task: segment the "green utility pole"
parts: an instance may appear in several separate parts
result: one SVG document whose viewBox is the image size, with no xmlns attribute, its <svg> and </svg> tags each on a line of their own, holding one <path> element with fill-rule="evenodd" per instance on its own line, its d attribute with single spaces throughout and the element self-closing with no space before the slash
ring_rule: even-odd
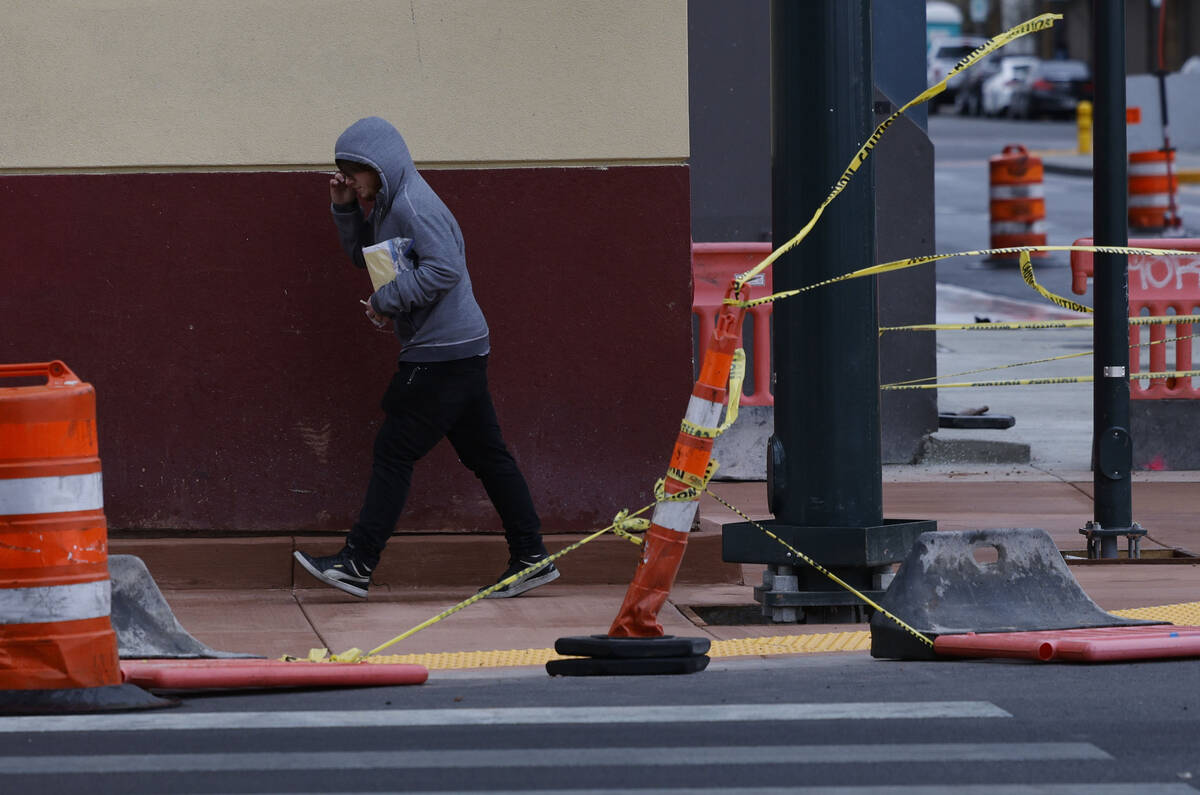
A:
<svg viewBox="0 0 1200 795">
<path fill-rule="evenodd" d="M 882 594 L 882 570 L 901 559 L 919 532 L 937 528 L 934 522 L 886 522 L 882 516 L 880 396 L 876 279 L 869 276 L 806 292 L 774 305 L 775 432 L 768 445 L 768 502 L 775 519 L 766 523 L 773 533 L 874 598 Z M 874 129 L 870 0 L 773 0 L 771 7 L 771 129 L 773 242 L 776 248 L 790 239 L 806 224 Z M 802 288 L 876 262 L 874 168 L 868 158 L 822 216 L 806 239 L 774 264 L 774 290 Z M 786 549 L 746 522 L 724 526 L 723 556 L 726 561 L 768 563 L 763 585 L 755 594 L 774 621 L 854 620 L 862 602 L 789 554 Z"/>
<path fill-rule="evenodd" d="M 820 526 L 875 526 L 882 521 L 877 299 L 875 278 L 869 276 L 814 290 L 777 304 L 774 310 L 776 357 L 774 464 L 772 512 L 781 523 Z M 800 3 L 778 0 L 772 3 L 772 167 L 773 245 L 780 246 L 801 229 L 874 129 L 869 0 L 822 0 Z M 868 158 L 805 240 L 774 265 L 775 290 L 795 289 L 875 263 L 874 162 Z"/>
<path fill-rule="evenodd" d="M 1145 531 L 1133 522 L 1131 489 L 1132 443 L 1129 431 L 1130 419 L 1127 255 L 1095 253 L 1094 258 L 1094 398 L 1093 415 L 1094 520 L 1080 531 L 1088 537 L 1089 557 L 1117 558 L 1118 536 L 1127 536 L 1132 555 Z M 1093 0 L 1093 47 L 1095 67 L 1093 223 L 1095 245 L 1127 246 L 1128 241 L 1127 218 L 1127 192 L 1125 3 L 1121 0 Z"/>
</svg>

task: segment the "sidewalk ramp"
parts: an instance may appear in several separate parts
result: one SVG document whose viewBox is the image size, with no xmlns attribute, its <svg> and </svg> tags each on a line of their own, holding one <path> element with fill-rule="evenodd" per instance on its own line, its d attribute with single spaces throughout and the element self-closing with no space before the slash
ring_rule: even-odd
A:
<svg viewBox="0 0 1200 795">
<path fill-rule="evenodd" d="M 880 604 L 931 640 L 943 635 L 1103 628 L 1151 625 L 1163 622 L 1122 618 L 1105 612 L 1091 600 L 1076 581 L 1046 530 L 1036 528 L 1004 528 L 960 531 L 925 532 L 917 538 Z M 882 658 L 929 660 L 938 658 L 933 648 L 878 611 L 870 620 L 872 657 Z"/>
<path fill-rule="evenodd" d="M 178 621 L 143 561 L 134 555 L 110 555 L 108 559 L 110 580 L 112 586 L 111 619 L 117 638 L 119 657 L 123 659 L 144 658 L 247 658 L 253 655 L 214 650 L 190 635 Z"/>
</svg>

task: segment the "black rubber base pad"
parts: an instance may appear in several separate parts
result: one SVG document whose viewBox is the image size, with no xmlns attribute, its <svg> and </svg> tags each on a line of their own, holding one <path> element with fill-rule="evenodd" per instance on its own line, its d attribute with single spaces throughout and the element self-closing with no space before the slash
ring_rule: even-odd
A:
<svg viewBox="0 0 1200 795">
<path fill-rule="evenodd" d="M 618 676 L 690 674 L 704 670 L 710 661 L 707 655 L 694 655 L 692 656 L 652 658 L 579 658 L 547 661 L 546 665 L 547 673 L 552 676 Z"/>
<path fill-rule="evenodd" d="M 17 690 L 0 692 L 0 715 L 31 715 L 109 712 L 177 706 L 178 700 L 160 698 L 134 685 L 126 683 L 121 685 L 51 690 Z"/>
<path fill-rule="evenodd" d="M 560 637 L 555 644 L 555 650 L 558 654 L 597 658 L 634 659 L 691 657 L 706 654 L 712 645 L 709 638 L 664 636 L 652 638 L 623 638 L 604 635 Z"/>
</svg>

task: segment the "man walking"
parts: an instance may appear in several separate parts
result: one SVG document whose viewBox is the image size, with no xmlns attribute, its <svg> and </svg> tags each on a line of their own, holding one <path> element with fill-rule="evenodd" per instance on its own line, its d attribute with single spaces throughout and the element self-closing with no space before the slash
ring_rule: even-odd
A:
<svg viewBox="0 0 1200 795">
<path fill-rule="evenodd" d="M 372 472 L 359 518 L 348 533 L 344 548 L 335 555 L 315 558 L 297 549 L 293 555 L 306 570 L 321 581 L 365 599 L 372 574 L 407 500 L 414 465 L 445 436 L 463 463 L 481 481 L 502 522 L 510 556 L 502 581 L 548 556 L 527 484 L 503 440 L 488 386 L 489 329 L 471 288 L 462 233 L 452 213 L 417 171 L 402 135 L 388 121 L 372 116 L 352 124 L 336 141 L 335 158 L 339 171 L 329 182 L 333 217 L 343 248 L 358 268 L 366 267 L 362 248 L 387 241 L 395 257 L 396 276 L 373 293 L 366 314 L 379 325 L 390 319 L 401 346 L 398 368 L 382 399 L 384 419 L 374 443 Z M 548 563 L 489 595 L 489 599 L 516 596 L 560 577 L 553 563 Z M 364 217 L 359 202 L 374 202 L 370 214 Z"/>
</svg>

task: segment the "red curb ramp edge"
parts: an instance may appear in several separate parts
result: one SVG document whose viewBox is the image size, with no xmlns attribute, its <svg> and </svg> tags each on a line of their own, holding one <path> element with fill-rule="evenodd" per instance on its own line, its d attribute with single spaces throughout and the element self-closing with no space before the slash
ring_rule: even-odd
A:
<svg viewBox="0 0 1200 795">
<path fill-rule="evenodd" d="M 1189 626 L 1154 625 L 1001 633 L 973 633 L 937 636 L 934 641 L 934 649 L 937 656 L 972 658 L 1011 658 L 1050 662 L 1111 662 L 1200 657 L 1200 627 Z"/>
<path fill-rule="evenodd" d="M 148 689 L 214 689 L 390 686 L 420 684 L 428 680 L 428 669 L 421 665 L 393 663 L 339 663 L 250 659 L 156 660 L 121 660 L 120 665 L 124 681 Z"/>
</svg>

